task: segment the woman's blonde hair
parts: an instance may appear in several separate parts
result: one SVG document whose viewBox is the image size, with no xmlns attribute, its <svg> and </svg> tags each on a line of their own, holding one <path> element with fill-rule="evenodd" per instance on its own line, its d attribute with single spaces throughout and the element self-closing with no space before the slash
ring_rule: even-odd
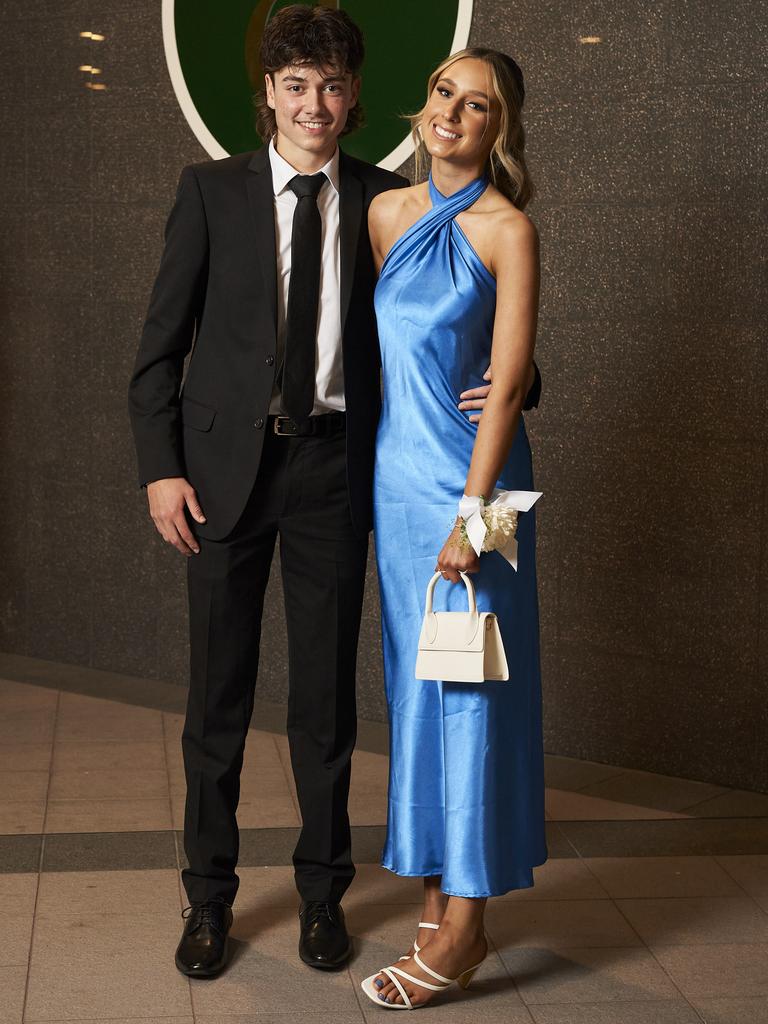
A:
<svg viewBox="0 0 768 1024">
<path fill-rule="evenodd" d="M 523 75 L 518 65 L 511 57 L 497 50 L 481 47 L 471 47 L 448 56 L 435 70 L 428 80 L 427 103 L 438 81 L 456 61 L 466 58 L 482 60 L 489 70 L 490 84 L 500 104 L 500 119 L 498 132 L 488 160 L 487 172 L 492 183 L 519 209 L 523 210 L 535 194 L 535 187 L 525 161 L 525 131 L 520 117 L 525 94 Z M 415 144 L 416 174 L 419 180 L 426 176 L 428 156 L 421 129 L 422 120 L 427 104 L 418 113 L 408 116 Z"/>
</svg>

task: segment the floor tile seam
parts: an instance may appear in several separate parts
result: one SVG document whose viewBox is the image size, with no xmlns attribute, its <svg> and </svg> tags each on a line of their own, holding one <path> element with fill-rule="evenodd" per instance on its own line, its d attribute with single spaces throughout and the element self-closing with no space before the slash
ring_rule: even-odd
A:
<svg viewBox="0 0 768 1024">
<path fill-rule="evenodd" d="M 588 862 L 589 858 L 583 857 L 577 849 L 577 852 L 578 858 L 589 874 L 599 887 L 601 891 L 606 894 L 604 898 L 613 899 L 606 887 Z"/>
<path fill-rule="evenodd" d="M 576 1006 L 579 1010 L 600 1009 L 604 1010 L 615 1005 L 637 1002 L 649 1007 L 657 1004 L 661 1007 L 675 1005 L 682 1001 L 672 997 L 665 998 L 657 995 L 644 998 L 638 994 L 634 994 L 629 997 L 610 1000 L 597 1000 L 593 999 L 577 1002 L 560 998 L 556 1000 L 542 1000 L 531 1004 L 534 1010 L 540 1007 L 568 1007 L 572 1009 Z M 697 1014 L 697 1019 L 702 1020 L 695 1008 L 691 1006 Z M 688 1004 L 688 999 L 682 999 L 683 1004 Z M 73 1024 L 79 1024 L 79 1022 L 73 1022 Z"/>
<path fill-rule="evenodd" d="M 42 838 L 47 833 L 48 813 L 51 789 L 53 757 L 55 744 L 56 730 L 61 700 L 61 690 L 57 690 L 55 704 L 53 710 L 53 733 L 50 756 L 48 766 L 48 783 L 46 790 L 43 818 L 41 825 L 41 844 L 39 868 L 42 864 L 43 860 L 43 843 Z"/>
<path fill-rule="evenodd" d="M 162 742 L 162 739 L 158 739 L 138 738 L 134 736 L 125 738 L 99 737 L 95 739 L 84 737 L 78 737 L 53 740 L 51 745 L 54 747 L 69 745 L 85 746 L 98 744 L 103 745 L 133 745 L 136 743 L 145 743 L 158 744 Z M 7 745 L 12 746 L 31 745 L 33 744 L 4 744 L 0 743 L 0 747 Z"/>
<path fill-rule="evenodd" d="M 674 943 L 661 943 L 657 942 L 652 944 L 645 939 L 624 911 L 617 900 L 612 900 L 617 911 L 624 919 L 632 930 L 637 936 L 656 962 L 668 976 L 675 987 L 679 992 L 682 998 L 687 1000 L 685 994 L 672 976 L 664 967 L 655 952 L 653 946 L 657 948 L 668 948 L 673 945 L 681 946 L 685 946 L 686 948 L 706 946 L 721 946 L 729 943 L 716 942 Z"/>
<path fill-rule="evenodd" d="M 513 897 L 508 899 L 497 897 L 499 902 L 488 904 L 492 907 L 502 907 L 505 912 L 509 913 L 509 904 L 513 903 L 517 906 L 524 905 L 537 908 L 550 904 L 554 905 L 584 903 L 593 903 L 603 905 L 614 901 L 609 898 L 601 898 L 579 897 L 571 899 L 567 898 L 547 899 L 548 898 L 535 899 L 529 898 L 517 900 Z M 386 902 L 365 900 L 365 910 L 399 908 L 418 908 L 423 904 L 416 901 L 390 901 Z"/>
<path fill-rule="evenodd" d="M 565 823 L 569 825 L 590 824 L 609 825 L 620 824 L 628 826 L 638 823 L 657 823 L 661 822 L 673 825 L 680 823 L 721 823 L 729 821 L 752 822 L 768 823 L 768 815 L 754 815 L 734 814 L 736 815 L 694 816 L 686 816 L 655 818 L 565 818 L 549 819 L 555 823 Z M 704 856 L 716 856 L 713 854 L 700 854 Z"/>
<path fill-rule="evenodd" d="M 163 793 L 162 795 L 148 796 L 133 795 L 129 796 L 97 796 L 93 795 L 87 797 L 54 796 L 49 798 L 49 802 L 54 803 L 92 804 L 97 803 L 124 803 L 132 801 L 149 801 L 166 800 L 170 793 Z M 23 802 L 21 801 L 8 801 L 8 804 Z"/>
<path fill-rule="evenodd" d="M 685 819 L 698 819 L 707 816 L 695 813 L 695 808 L 716 799 L 731 791 L 723 787 L 723 792 L 709 797 L 705 799 L 692 804 L 681 807 L 659 807 L 649 803 L 638 804 L 627 801 L 612 800 L 616 803 L 621 803 L 625 806 L 637 806 L 651 809 L 662 812 L 666 815 L 675 815 Z M 610 801 L 613 798 L 594 794 L 585 793 L 584 795 Z M 755 795 L 762 796 L 765 794 L 755 791 Z M 753 792 L 751 791 L 738 791 L 741 792 Z M 720 817 L 718 814 L 712 817 Z M 729 815 L 722 815 L 726 817 Z"/>
<path fill-rule="evenodd" d="M 44 740 L 10 741 L 0 741 L 0 750 L 42 746 L 49 746 L 52 750 L 53 746 L 53 739 L 49 741 Z"/>
<path fill-rule="evenodd" d="M 364 1009 L 364 1005 L 362 1001 L 362 991 L 361 987 L 356 981 L 352 974 L 351 965 L 348 961 L 344 969 L 352 986 L 360 1015 L 361 1021 L 366 1024 L 366 1019 Z"/>
<path fill-rule="evenodd" d="M 44 863 L 45 841 L 45 831 L 48 803 L 48 794 L 50 790 L 53 747 L 52 742 L 49 763 L 49 776 L 46 796 L 44 816 L 42 826 L 43 830 L 40 836 L 40 844 L 38 852 L 38 862 L 32 925 L 30 933 L 27 961 L 27 967 L 22 1005 L 22 1021 L 25 1018 L 29 992 L 33 951 L 35 942 L 42 869 Z M 56 707 L 57 713 L 61 695 L 57 690 Z"/>
<path fill-rule="evenodd" d="M 671 949 L 709 949 L 727 946 L 761 946 L 765 947 L 766 956 L 768 957 L 768 942 L 764 941 L 755 941 L 751 942 L 745 941 L 721 940 L 723 941 L 697 941 L 691 942 L 683 942 L 679 941 L 673 942 L 654 941 L 653 943 L 646 942 L 645 945 L 652 953 L 654 949 L 661 951 Z M 766 995 L 768 995 L 768 986 L 766 989 Z M 768 961 L 766 966 L 768 969 Z"/>
<path fill-rule="evenodd" d="M 519 987 L 517 979 L 507 964 L 494 938 L 486 929 L 486 936 L 489 941 L 489 947 L 492 947 L 498 961 L 502 966 L 503 970 L 510 981 L 521 1006 L 525 1008 L 531 1019 L 535 1024 L 535 1020 L 532 1012 L 525 1001 Z"/>
<path fill-rule="evenodd" d="M 758 949 L 765 955 L 767 967 L 768 965 L 768 941 L 728 941 L 730 942 L 688 944 L 679 942 L 663 944 L 653 943 L 647 945 L 649 949 L 654 948 L 667 951 L 671 949 L 682 950 L 687 950 L 699 948 L 709 948 L 727 946 L 732 948 L 745 949 Z M 766 991 L 765 995 L 768 996 L 768 980 L 766 981 Z M 766 977 L 768 979 L 768 974 L 767 972 Z"/>
<path fill-rule="evenodd" d="M 584 859 L 582 855 L 574 843 L 557 822 L 551 822 L 560 839 L 573 853 L 578 861 L 583 861 Z M 566 860 L 571 858 L 562 858 Z"/>
<path fill-rule="evenodd" d="M 86 775 L 119 774 L 164 774 L 167 770 L 167 761 L 164 757 L 163 767 L 151 768 L 102 767 L 74 768 L 60 768 L 52 767 L 51 774 L 55 776 L 68 775 Z M 13 771 L 20 774 L 22 770 L 17 772 Z"/>
<path fill-rule="evenodd" d="M 589 793 L 586 791 L 593 787 L 598 787 L 607 783 L 628 775 L 633 772 L 645 770 L 639 769 L 622 769 L 613 774 L 597 781 L 589 782 L 583 786 L 572 789 L 561 787 L 551 787 L 566 792 L 580 793 L 589 796 L 595 796 L 604 799 L 611 800 L 611 797 L 605 797 L 598 793 Z M 669 779 L 673 782 L 683 781 L 687 782 L 700 780 L 689 780 L 679 777 L 650 772 L 646 774 L 652 775 L 658 779 Z M 617 802 L 627 802 L 625 801 L 614 801 Z"/>
<path fill-rule="evenodd" d="M 86 838 L 96 836 L 139 836 L 151 833 L 151 834 L 162 833 L 167 834 L 175 831 L 172 825 L 166 826 L 153 825 L 145 828 L 137 828 L 126 830 L 111 830 L 102 828 L 90 830 L 65 832 L 60 831 L 39 833 L 25 833 L 29 836 L 48 837 L 61 836 L 69 838 L 76 836 Z"/>
<path fill-rule="evenodd" d="M 662 896 L 612 896 L 613 901 L 636 901 L 659 900 L 669 901 L 714 900 L 725 901 L 729 900 L 733 901 L 750 902 L 755 898 L 745 891 L 743 895 L 737 894 L 714 894 L 710 895 L 706 894 L 697 896 L 680 895 Z"/>
<path fill-rule="evenodd" d="M 124 803 L 129 801 L 142 800 L 165 800 L 168 793 L 161 796 L 146 797 L 136 796 L 117 796 L 119 797 L 105 796 L 75 797 L 55 797 L 50 798 L 51 802 L 58 803 L 64 803 L 62 802 L 92 804 L 96 802 L 113 803 Z M 8 801 L 17 803 L 22 801 Z"/>
<path fill-rule="evenodd" d="M 102 922 L 112 921 L 119 924 L 133 921 L 146 924 L 154 923 L 156 932 L 158 924 L 157 904 L 152 908 L 128 910 L 122 911 L 89 909 L 83 906 L 79 909 L 46 911 L 41 909 L 36 915 L 36 919 L 48 925 L 65 924 L 73 922 L 86 922 L 90 924 L 98 924 Z M 167 921 L 165 913 L 162 920 Z"/>
<path fill-rule="evenodd" d="M 727 865 L 721 861 L 721 856 L 729 856 L 727 855 L 712 855 L 712 859 L 716 861 L 719 866 L 745 894 L 754 899 L 759 895 L 763 895 L 750 892 L 729 869 Z M 768 889 L 766 889 L 765 895 L 768 896 Z M 730 856 L 741 856 L 739 854 Z"/>
<path fill-rule="evenodd" d="M 657 995 L 645 997 L 639 993 L 634 992 L 629 996 L 621 996 L 599 1001 L 592 1000 L 588 1002 L 582 1002 L 571 999 L 565 1005 L 578 1008 L 589 1006 L 597 1006 L 601 1008 L 612 1007 L 619 1007 L 623 1004 L 630 1003 L 656 1004 L 663 1003 L 672 1003 L 678 1000 L 661 998 Z M 534 1008 L 555 1005 L 560 1007 L 565 1004 L 562 998 L 555 1000 L 536 999 L 529 1004 L 523 995 L 524 1004 Z M 607 949 L 636 951 L 638 947 L 594 947 L 582 946 L 580 947 L 566 947 L 575 952 Z M 680 989 L 664 970 L 664 976 L 670 980 L 679 993 Z M 682 1002 L 688 1004 L 687 998 L 681 995 Z"/>
<path fill-rule="evenodd" d="M 758 795 L 766 795 L 759 791 L 745 790 L 740 787 L 734 786 L 727 786 L 723 784 L 710 783 L 717 791 L 703 798 L 685 806 L 681 810 L 686 811 L 711 801 L 719 799 L 725 795 L 737 793 L 755 793 Z"/>
<path fill-rule="evenodd" d="M 676 821 L 723 820 L 728 820 L 729 816 L 717 816 L 712 819 L 704 819 L 697 816 L 690 816 L 677 812 L 665 812 L 655 816 L 629 816 L 594 818 L 555 816 L 548 816 L 547 820 L 555 822 L 580 822 L 587 821 L 596 823 L 617 822 L 643 822 Z M 768 816 L 760 815 L 748 815 L 747 817 L 759 817 L 768 818 Z M 743 815 L 735 816 L 731 817 L 744 817 Z M 627 806 L 638 806 L 636 805 L 623 805 Z M 647 811 L 648 808 L 641 808 Z"/>
<path fill-rule="evenodd" d="M 720 800 L 724 795 L 733 794 L 763 797 L 768 799 L 768 794 L 757 790 L 747 790 L 735 787 L 724 787 L 724 792 L 713 795 L 686 807 L 680 809 L 680 813 L 685 813 L 692 818 L 711 820 L 709 819 L 720 817 L 720 815 L 709 816 L 696 813 L 696 807 L 700 807 L 716 800 Z M 744 816 L 746 815 L 721 815 L 724 817 L 731 817 Z M 757 816 L 767 817 L 768 815 L 755 815 Z M 689 811 L 693 813 L 688 814 Z"/>
</svg>

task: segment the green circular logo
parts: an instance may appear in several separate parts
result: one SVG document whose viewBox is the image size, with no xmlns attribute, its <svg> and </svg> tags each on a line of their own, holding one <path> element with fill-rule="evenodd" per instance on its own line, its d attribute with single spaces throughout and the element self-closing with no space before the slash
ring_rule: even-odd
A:
<svg viewBox="0 0 768 1024">
<path fill-rule="evenodd" d="M 181 109 L 201 145 L 214 159 L 257 148 L 261 144 L 254 127 L 253 93 L 262 86 L 263 74 L 258 58 L 261 36 L 271 17 L 294 0 L 178 0 L 163 0 L 162 13 L 164 45 L 169 74 Z M 423 105 L 428 75 L 445 56 L 466 46 L 471 22 L 473 0 L 389 0 L 385 3 L 374 3 L 369 0 L 322 0 L 316 5 L 344 9 L 363 30 L 366 46 L 361 102 L 366 110 L 366 126 L 343 139 L 344 150 L 357 157 L 393 170 L 401 165 L 413 149 L 407 124 L 399 115 L 415 111 Z"/>
</svg>

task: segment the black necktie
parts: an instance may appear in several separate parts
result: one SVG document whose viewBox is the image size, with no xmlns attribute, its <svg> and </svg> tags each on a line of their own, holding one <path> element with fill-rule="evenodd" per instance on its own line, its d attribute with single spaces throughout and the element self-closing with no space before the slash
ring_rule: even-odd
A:
<svg viewBox="0 0 768 1024">
<path fill-rule="evenodd" d="M 314 405 L 315 387 L 316 343 L 320 281 L 322 224 L 316 198 L 327 177 L 322 173 L 311 175 L 297 175 L 287 185 L 298 197 L 293 219 L 291 246 L 291 266 L 285 330 L 285 348 L 280 380 L 282 410 L 292 418 L 299 421 L 310 416 Z"/>
</svg>

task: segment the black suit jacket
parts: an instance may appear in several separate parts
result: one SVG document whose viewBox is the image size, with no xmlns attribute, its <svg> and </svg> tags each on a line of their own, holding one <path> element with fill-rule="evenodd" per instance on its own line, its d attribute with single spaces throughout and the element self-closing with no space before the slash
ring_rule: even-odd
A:
<svg viewBox="0 0 768 1024">
<path fill-rule="evenodd" d="M 138 457 L 140 485 L 166 477 L 185 476 L 196 490 L 208 522 L 194 525 L 199 536 L 220 540 L 233 528 L 245 507 L 259 467 L 276 369 L 277 277 L 273 191 L 268 149 L 183 168 L 175 202 L 166 225 L 164 250 L 152 293 L 129 389 L 129 409 Z M 347 478 L 352 517 L 356 531 L 365 535 L 372 526 L 372 483 L 375 436 L 380 410 L 380 357 L 373 302 L 376 275 L 367 229 L 367 210 L 375 194 L 409 184 L 406 178 L 340 153 L 341 314 L 344 387 L 347 416 Z M 525 406 L 538 402 L 539 377 L 537 383 Z M 184 360 L 192 350 L 183 384 Z"/>
<path fill-rule="evenodd" d="M 176 200 L 166 226 L 165 247 L 152 293 L 129 390 L 129 407 L 138 457 L 140 485 L 163 477 L 184 476 L 194 485 L 208 522 L 194 527 L 199 535 L 219 540 L 236 524 L 254 484 L 259 465 L 276 367 L 277 279 L 273 191 L 267 147 L 255 152 L 186 167 L 181 173 Z M 341 153 L 340 162 L 341 299 L 343 367 L 347 421 L 347 475 L 353 521 L 360 534 L 370 530 L 373 452 L 380 402 L 380 363 L 373 299 L 376 276 L 367 231 L 367 208 L 376 193 L 408 185 L 407 179 Z M 184 358 L 193 350 L 182 388 Z"/>
</svg>

